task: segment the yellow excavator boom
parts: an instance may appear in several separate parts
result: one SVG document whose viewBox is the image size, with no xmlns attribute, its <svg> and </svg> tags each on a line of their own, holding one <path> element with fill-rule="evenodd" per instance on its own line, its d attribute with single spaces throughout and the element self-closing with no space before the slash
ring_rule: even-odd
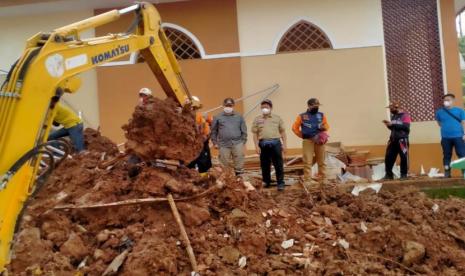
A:
<svg viewBox="0 0 465 276">
<path fill-rule="evenodd" d="M 193 104 L 192 99 L 181 76 L 181 71 L 169 42 L 162 28 L 159 14 L 152 4 L 142 2 L 121 10 L 113 10 L 57 29 L 50 33 L 39 33 L 28 40 L 23 54 L 12 67 L 3 86 L 0 90 L 0 274 L 4 269 L 10 258 L 10 249 L 17 221 L 24 204 L 34 189 L 39 162 L 43 153 L 42 146 L 46 141 L 53 120 L 55 104 L 67 89 L 67 85 L 73 82 L 76 75 L 100 65 L 134 53 L 139 53 L 149 66 L 168 97 L 176 99 L 180 105 Z M 87 39 L 80 39 L 80 32 L 90 28 L 94 28 L 119 19 L 121 15 L 134 11 L 135 19 L 132 29 L 126 33 L 114 34 Z"/>
</svg>

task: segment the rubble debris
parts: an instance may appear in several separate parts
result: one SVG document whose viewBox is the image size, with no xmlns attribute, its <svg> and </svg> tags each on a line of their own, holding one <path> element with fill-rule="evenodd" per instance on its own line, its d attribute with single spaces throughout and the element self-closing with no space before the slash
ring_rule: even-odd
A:
<svg viewBox="0 0 465 276">
<path fill-rule="evenodd" d="M 196 158 L 200 152 L 203 146 L 203 138 L 196 126 L 194 113 L 186 110 L 179 112 L 179 106 L 173 99 L 169 98 L 163 100 L 156 98 L 151 98 L 147 105 L 136 107 L 131 119 L 127 124 L 122 127 L 125 132 L 127 140 L 126 145 L 126 151 L 131 154 L 135 154 L 143 160 L 148 161 L 158 159 L 171 159 L 184 161 L 187 164 Z"/>
<path fill-rule="evenodd" d="M 294 244 L 294 239 L 288 239 L 290 240 L 286 240 L 281 243 L 281 247 L 285 249 L 291 248 Z"/>
<path fill-rule="evenodd" d="M 413 265 L 411 264 L 418 263 L 425 255 L 425 248 L 422 244 L 412 241 L 406 241 L 403 246 L 404 248 L 403 263 L 408 266 Z"/>
<path fill-rule="evenodd" d="M 243 268 L 245 267 L 247 263 L 247 259 L 246 256 L 242 256 L 239 260 L 238 264 L 239 268 Z"/>
<path fill-rule="evenodd" d="M 243 181 L 235 176 L 233 171 L 212 168 L 208 177 L 201 177 L 196 171 L 181 167 L 176 170 L 145 165 L 134 179 L 128 177 L 127 157 L 108 170 L 99 169 L 98 164 L 102 155 L 101 151 L 91 150 L 61 162 L 41 189 L 26 207 L 12 250 L 12 259 L 7 268 L 10 275 L 25 275 L 36 273 L 47 275 L 102 275 L 123 252 L 127 252 L 117 270 L 116 275 L 192 275 L 192 268 L 184 243 L 179 242 L 181 231 L 166 200 L 148 203 L 133 200 L 172 196 L 178 208 L 197 263 L 197 273 L 204 275 L 365 275 L 369 274 L 386 275 L 425 274 L 430 275 L 465 275 L 465 201 L 460 199 L 432 199 L 415 189 L 409 188 L 394 191 L 362 192 L 355 196 L 345 189 L 337 186 L 321 186 L 305 192 L 301 186 L 295 185 L 280 193 L 262 189 L 248 190 Z M 55 208 L 59 206 L 93 206 L 94 208 Z M 433 210 L 435 203 L 440 207 L 440 215 Z M 116 206 L 114 202 L 132 202 Z"/>
</svg>

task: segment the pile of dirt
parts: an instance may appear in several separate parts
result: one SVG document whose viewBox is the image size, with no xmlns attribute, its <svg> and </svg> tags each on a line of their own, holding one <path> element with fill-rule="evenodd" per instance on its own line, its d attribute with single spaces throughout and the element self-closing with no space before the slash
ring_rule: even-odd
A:
<svg viewBox="0 0 465 276">
<path fill-rule="evenodd" d="M 176 102 L 170 98 L 163 100 L 156 98 L 150 98 L 145 106 L 138 106 L 135 110 L 130 121 L 122 127 L 125 133 L 127 139 L 126 148 L 129 153 L 135 154 L 144 160 L 167 159 L 181 160 L 187 163 L 189 163 L 199 155 L 203 145 L 203 139 L 196 126 L 195 117 L 195 113 L 187 110 L 181 110 Z"/>
<path fill-rule="evenodd" d="M 104 152 L 107 154 L 112 155 L 116 155 L 119 151 L 117 147 L 110 139 L 106 137 L 101 135 L 101 133 L 97 130 L 90 128 L 86 128 L 84 131 L 84 136 L 86 149 L 90 151 L 97 152 Z"/>
<path fill-rule="evenodd" d="M 119 269 L 119 275 L 189 275 L 191 267 L 178 229 L 167 202 L 92 209 L 73 209 L 57 210 L 52 208 L 65 204 L 78 205 L 113 202 L 135 198 L 162 197 L 171 192 L 178 199 L 202 193 L 222 182 L 223 187 L 203 197 L 177 203 L 193 247 L 201 275 L 285 275 L 370 274 L 403 275 L 413 273 L 437 275 L 465 275 L 465 202 L 459 199 L 434 200 L 415 190 L 406 190 L 398 192 L 363 193 L 357 197 L 337 188 L 316 189 L 309 195 L 297 187 L 278 193 L 266 190 L 247 190 L 242 180 L 238 179 L 230 172 L 215 168 L 208 178 L 202 178 L 195 171 L 184 168 L 174 171 L 164 168 L 144 167 L 141 173 L 133 179 L 127 177 L 126 163 L 122 162 L 107 170 L 98 169 L 94 160 L 99 154 L 88 153 L 66 161 L 57 169 L 47 184 L 28 207 L 13 249 L 13 259 L 8 268 L 14 275 L 39 270 L 46 274 L 73 275 L 79 270 L 87 275 L 101 275 L 116 257 L 127 250 L 127 257 Z"/>
<path fill-rule="evenodd" d="M 183 167 L 174 170 L 169 167 L 142 166 L 139 175 L 129 177 L 128 159 L 124 159 L 104 169 L 98 167 L 102 155 L 102 151 L 90 150 L 66 160 L 55 170 L 42 189 L 27 206 L 12 251 L 12 260 L 7 269 L 14 275 L 102 275 L 111 264 L 121 260 L 117 275 L 191 275 L 191 267 L 179 230 L 167 202 L 162 200 L 170 193 L 175 198 L 195 254 L 201 275 L 361 275 L 370 274 L 393 275 L 423 274 L 434 275 L 465 275 L 465 201 L 457 199 L 433 200 L 416 190 L 408 189 L 396 192 L 382 191 L 378 194 L 366 190 L 358 196 L 335 186 L 313 189 L 309 194 L 297 184 L 278 194 L 275 190 L 263 190 L 254 182 L 255 189 L 229 171 L 214 167 L 207 177 L 201 177 L 196 171 Z M 101 204 L 132 200 L 139 198 L 158 198 L 159 202 L 96 208 L 70 208 L 76 206 Z M 157 147 L 149 147 L 153 153 L 158 151 Z M 129 130 L 130 137 L 136 133 Z"/>
</svg>

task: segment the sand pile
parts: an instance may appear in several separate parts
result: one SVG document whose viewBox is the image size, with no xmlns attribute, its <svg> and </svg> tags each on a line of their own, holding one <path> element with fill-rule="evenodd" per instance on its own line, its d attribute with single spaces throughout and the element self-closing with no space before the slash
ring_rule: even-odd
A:
<svg viewBox="0 0 465 276">
<path fill-rule="evenodd" d="M 44 187 L 27 207 L 13 249 L 13 257 L 8 269 L 14 275 L 28 275 L 39 272 L 45 275 L 101 275 L 118 256 L 125 256 L 116 275 L 190 275 L 191 267 L 176 223 L 167 202 L 91 209 L 53 209 L 65 204 L 78 205 L 113 202 L 137 198 L 164 197 L 170 192 L 176 199 L 202 194 L 213 189 L 212 193 L 194 199 L 176 202 L 184 222 L 198 262 L 200 275 L 356 275 L 367 274 L 390 275 L 406 275 L 416 273 L 431 275 L 465 275 L 465 200 L 434 200 L 415 190 L 406 190 L 393 193 L 382 191 L 378 194 L 363 192 L 357 197 L 335 187 L 313 190 L 310 195 L 296 185 L 279 194 L 273 190 L 251 189 L 229 171 L 213 168 L 208 178 L 203 178 L 195 171 L 183 167 L 174 169 L 144 166 L 137 176 L 129 178 L 127 160 L 123 160 L 106 169 L 98 169 L 98 163 L 104 151 L 113 149 L 113 145 L 107 145 L 64 161 L 53 173 Z M 96 135 L 98 141 L 105 138 Z"/>
<path fill-rule="evenodd" d="M 128 152 L 135 154 L 144 160 L 163 159 L 170 159 L 181 160 L 188 163 L 195 159 L 199 154 L 203 145 L 202 135 L 197 130 L 195 120 L 195 113 L 184 110 L 180 113 L 178 106 L 175 101 L 169 98 L 163 100 L 156 98 L 150 98 L 148 105 L 136 107 L 131 119 L 127 124 L 122 127 L 125 133 L 127 140 L 126 147 Z"/>
</svg>

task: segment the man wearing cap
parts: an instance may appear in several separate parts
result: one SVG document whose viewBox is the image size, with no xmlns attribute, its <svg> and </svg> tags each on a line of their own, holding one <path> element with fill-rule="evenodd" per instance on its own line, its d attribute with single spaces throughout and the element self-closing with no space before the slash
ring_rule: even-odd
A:
<svg viewBox="0 0 465 276">
<path fill-rule="evenodd" d="M 271 173 L 270 169 L 272 163 L 275 169 L 278 189 L 278 191 L 284 190 L 284 178 L 283 157 L 283 153 L 286 149 L 287 145 L 285 129 L 283 120 L 277 115 L 271 113 L 272 107 L 272 101 L 267 99 L 261 102 L 261 110 L 262 114 L 254 119 L 252 130 L 256 152 L 260 155 L 260 161 L 262 173 L 262 179 L 265 185 L 265 188 L 269 187 L 271 182 Z"/>
<path fill-rule="evenodd" d="M 465 125 L 465 112 L 462 108 L 454 107 L 455 95 L 450 93 L 443 96 L 444 107 L 436 111 L 436 118 L 441 130 L 441 143 L 443 151 L 443 163 L 445 170 L 445 177 L 450 178 L 451 176 L 451 172 L 450 165 L 452 157 L 452 152 L 454 148 L 456 153 L 459 158 L 465 157 L 465 137 L 464 133 Z"/>
<path fill-rule="evenodd" d="M 299 115 L 296 119 L 292 127 L 293 132 L 299 137 L 303 139 L 303 151 L 304 173 L 304 181 L 310 182 L 312 177 L 312 168 L 314 155 L 318 166 L 318 172 L 319 178 L 324 179 L 326 166 L 325 163 L 325 147 L 324 145 L 327 141 L 328 137 L 326 133 L 329 129 L 329 125 L 326 116 L 321 112 L 319 112 L 319 108 L 320 104 L 319 100 L 315 98 L 311 98 L 307 102 L 308 107 L 307 111 Z"/>
<path fill-rule="evenodd" d="M 147 104 L 150 98 L 153 98 L 152 91 L 148 88 L 141 88 L 139 92 L 139 101 L 138 105 L 141 106 L 143 106 Z"/>
<path fill-rule="evenodd" d="M 392 102 L 388 107 L 390 109 L 391 117 L 391 121 L 383 120 L 385 125 L 391 132 L 386 150 L 385 161 L 385 171 L 386 173 L 384 179 L 389 180 L 394 179 L 393 171 L 392 170 L 398 155 L 400 156 L 401 164 L 401 179 L 407 179 L 408 175 L 409 159 L 409 137 L 411 120 L 410 115 L 406 112 L 401 110 L 400 104 L 396 102 Z"/>
<path fill-rule="evenodd" d="M 219 148 L 219 159 L 223 166 L 230 166 L 231 158 L 236 175 L 239 175 L 243 173 L 244 158 L 244 146 L 247 141 L 247 127 L 244 118 L 239 114 L 234 111 L 235 101 L 231 98 L 226 98 L 223 103 L 223 112 L 213 118 L 211 133 L 211 139 L 216 148 Z"/>
</svg>

